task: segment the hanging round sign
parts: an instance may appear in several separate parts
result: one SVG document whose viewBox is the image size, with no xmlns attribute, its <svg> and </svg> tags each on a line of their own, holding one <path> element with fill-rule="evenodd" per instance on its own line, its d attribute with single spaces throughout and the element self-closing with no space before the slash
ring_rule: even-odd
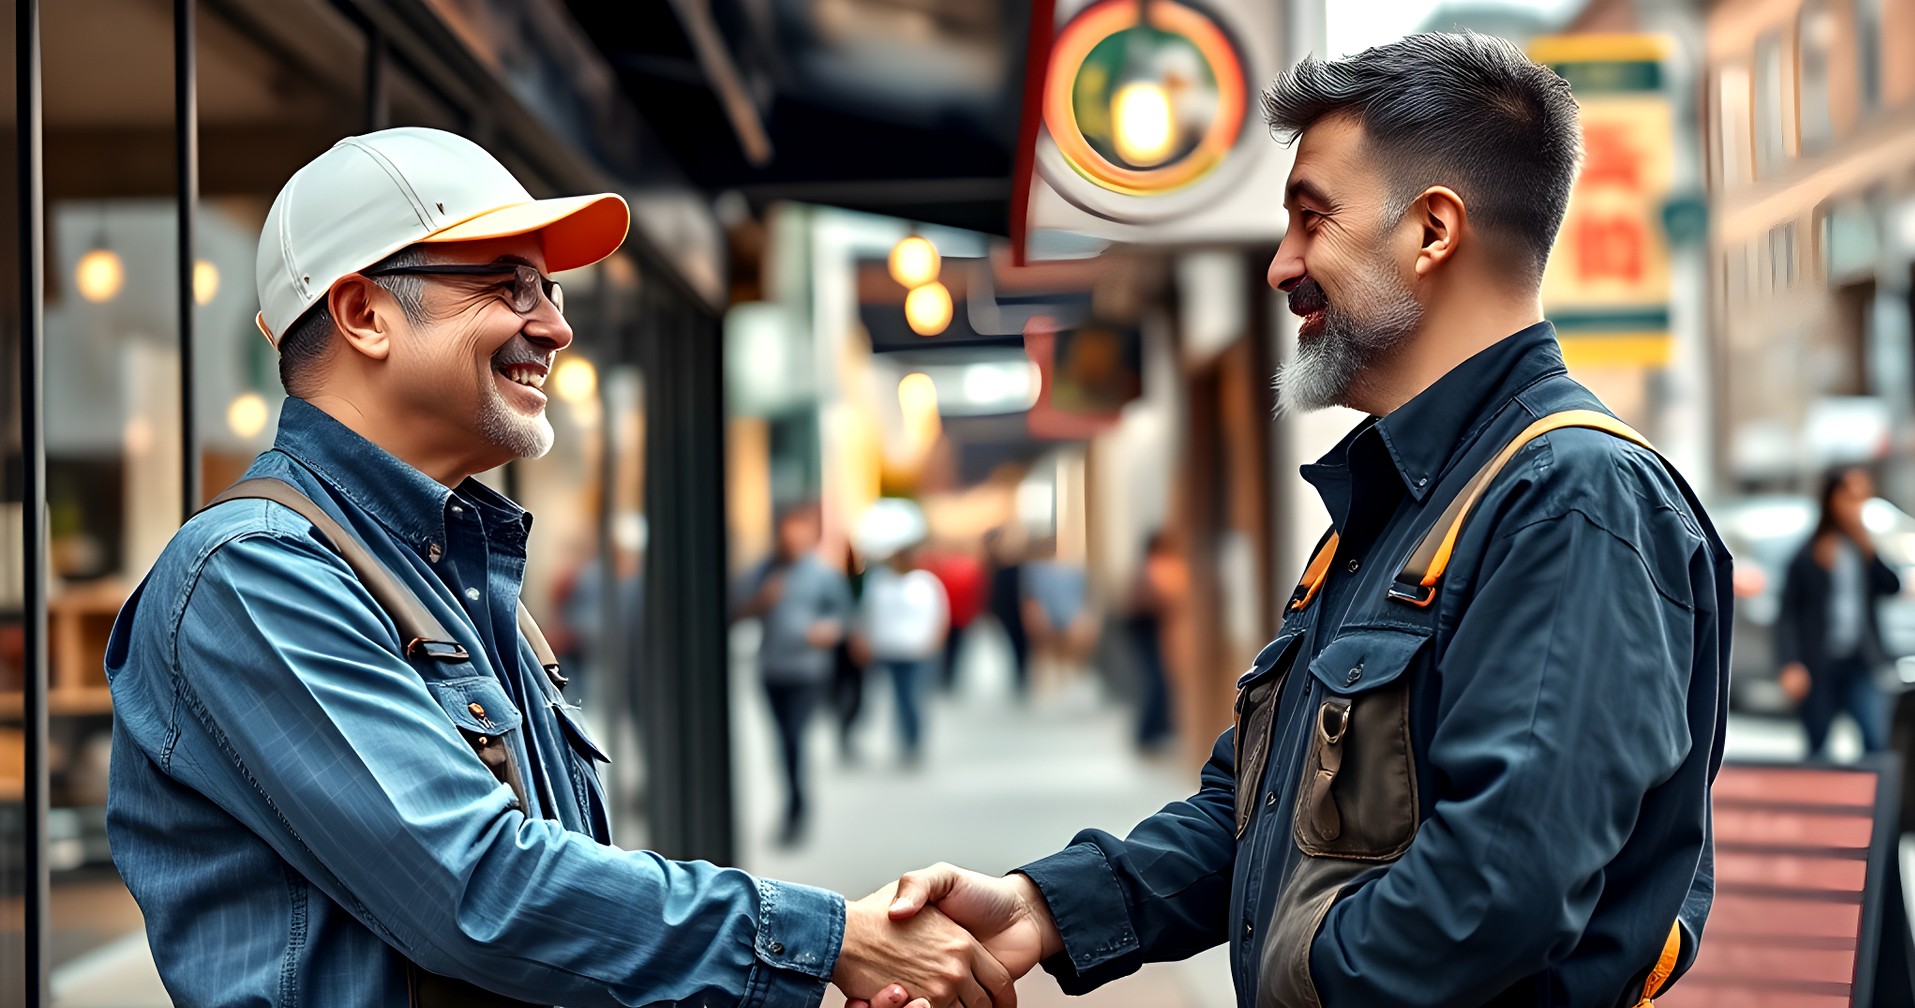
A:
<svg viewBox="0 0 1915 1008">
<path fill-rule="evenodd" d="M 1194 183 L 1218 165 L 1238 140 L 1245 119 L 1247 88 L 1237 50 L 1212 18 L 1176 0 L 1103 0 L 1082 11 L 1061 30 L 1055 42 L 1043 96 L 1044 122 L 1060 153 L 1073 172 L 1107 190 L 1138 197 L 1166 192 Z"/>
</svg>

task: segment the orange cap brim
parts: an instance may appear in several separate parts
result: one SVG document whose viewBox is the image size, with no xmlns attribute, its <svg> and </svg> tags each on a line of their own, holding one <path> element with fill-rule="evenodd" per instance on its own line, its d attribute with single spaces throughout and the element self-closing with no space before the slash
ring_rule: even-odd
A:
<svg viewBox="0 0 1915 1008">
<path fill-rule="evenodd" d="M 601 194 L 537 200 L 489 211 L 435 233 L 421 241 L 435 243 L 499 238 L 538 232 L 542 234 L 547 271 L 554 272 L 585 266 L 602 260 L 618 249 L 629 231 L 630 214 L 625 200 L 617 194 Z"/>
</svg>

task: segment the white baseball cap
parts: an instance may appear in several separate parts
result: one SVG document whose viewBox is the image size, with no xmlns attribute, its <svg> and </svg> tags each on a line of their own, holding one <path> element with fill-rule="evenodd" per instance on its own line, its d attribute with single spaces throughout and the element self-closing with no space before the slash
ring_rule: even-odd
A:
<svg viewBox="0 0 1915 1008">
<path fill-rule="evenodd" d="M 295 173 L 277 195 L 263 227 L 257 255 L 258 326 L 272 344 L 310 307 L 325 297 L 333 283 L 414 243 L 462 241 L 542 232 L 547 269 L 554 272 L 595 263 L 618 249 L 630 225 L 626 201 L 613 193 L 535 200 L 504 166 L 478 145 L 455 134 L 430 128 L 401 127 L 343 139 Z"/>
</svg>

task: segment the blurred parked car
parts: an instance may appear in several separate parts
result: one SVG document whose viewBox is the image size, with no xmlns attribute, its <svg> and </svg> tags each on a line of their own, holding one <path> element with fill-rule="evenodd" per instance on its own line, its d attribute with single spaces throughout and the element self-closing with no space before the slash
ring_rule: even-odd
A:
<svg viewBox="0 0 1915 1008">
<path fill-rule="evenodd" d="M 1731 707 L 1747 713 L 1786 714 L 1793 709 L 1777 681 L 1778 667 L 1773 657 L 1772 636 L 1788 564 L 1813 532 L 1817 503 L 1809 496 L 1765 495 L 1744 498 L 1710 509 L 1718 529 L 1734 558 L 1736 606 L 1731 674 Z M 1897 691 L 1915 686 L 1915 519 L 1885 499 L 1874 498 L 1864 506 L 1863 519 L 1881 557 L 1902 578 L 1903 592 L 1879 602 L 1877 615 L 1884 648 L 1896 661 L 1896 677 L 1884 687 Z"/>
</svg>

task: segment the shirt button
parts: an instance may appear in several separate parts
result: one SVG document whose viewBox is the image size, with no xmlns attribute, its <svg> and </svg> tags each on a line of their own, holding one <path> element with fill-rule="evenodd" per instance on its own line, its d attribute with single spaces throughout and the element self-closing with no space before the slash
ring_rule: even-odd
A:
<svg viewBox="0 0 1915 1008">
<path fill-rule="evenodd" d="M 479 600 L 481 596 L 480 590 L 475 587 L 470 587 L 465 590 L 465 594 L 468 599 L 475 601 Z"/>
<path fill-rule="evenodd" d="M 443 554 L 442 547 L 436 543 L 428 543 L 428 547 L 427 551 L 429 562 L 436 563 L 440 560 Z"/>
<path fill-rule="evenodd" d="M 485 718 L 486 714 L 485 710 L 481 704 L 475 703 L 468 704 L 468 710 L 472 712 L 476 717 Z"/>
<path fill-rule="evenodd" d="M 1249 921 L 1245 921 L 1243 929 L 1246 937 L 1253 935 L 1253 924 Z"/>
<path fill-rule="evenodd" d="M 778 942 L 773 942 L 767 947 L 772 955 L 782 955 L 784 952 L 784 946 Z"/>
<path fill-rule="evenodd" d="M 1277 794 L 1274 792 L 1269 792 L 1266 797 L 1266 806 L 1274 806 L 1277 801 Z"/>
<path fill-rule="evenodd" d="M 1352 558 L 1347 565 L 1347 570 L 1353 573 L 1358 571 L 1360 567 L 1360 560 Z"/>
<path fill-rule="evenodd" d="M 1349 670 L 1346 677 L 1346 681 L 1351 684 L 1358 682 L 1362 675 L 1362 668 L 1360 665 Z"/>
<path fill-rule="evenodd" d="M 463 514 L 463 508 L 457 505 L 453 505 L 450 510 L 455 514 Z"/>
<path fill-rule="evenodd" d="M 1423 487 L 1428 483 L 1427 478 L 1423 477 L 1418 477 L 1415 482 L 1415 486 L 1419 488 Z"/>
</svg>

